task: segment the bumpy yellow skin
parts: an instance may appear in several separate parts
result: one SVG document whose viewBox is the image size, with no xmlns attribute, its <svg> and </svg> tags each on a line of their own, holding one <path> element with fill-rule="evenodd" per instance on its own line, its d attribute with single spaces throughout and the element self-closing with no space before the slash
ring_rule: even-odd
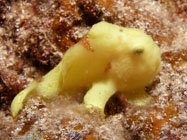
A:
<svg viewBox="0 0 187 140">
<path fill-rule="evenodd" d="M 61 62 L 43 78 L 42 82 L 34 82 L 27 88 L 19 93 L 12 102 L 11 110 L 14 117 L 23 106 L 23 103 L 27 95 L 33 93 L 46 98 L 50 98 L 59 94 L 63 94 L 66 92 L 76 91 L 82 88 L 90 88 L 84 98 L 84 102 L 88 107 L 93 106 L 99 108 L 103 114 L 105 105 L 109 98 L 117 91 L 124 92 L 127 96 L 127 98 L 137 105 L 142 105 L 147 103 L 147 96 L 144 91 L 144 87 L 150 84 L 155 75 L 160 71 L 160 49 L 149 36 L 139 29 L 129 28 L 125 28 L 105 22 L 100 22 L 92 27 L 88 33 L 86 38 L 76 44 L 66 52 Z"/>
</svg>

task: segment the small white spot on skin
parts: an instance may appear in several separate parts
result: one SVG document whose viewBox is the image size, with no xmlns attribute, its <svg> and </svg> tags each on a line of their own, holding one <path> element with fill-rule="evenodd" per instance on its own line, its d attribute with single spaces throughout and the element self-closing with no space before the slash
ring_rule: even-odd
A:
<svg viewBox="0 0 187 140">
<path fill-rule="evenodd" d="M 88 70 L 87 71 L 86 69 L 85 74 L 88 74 Z"/>
</svg>

